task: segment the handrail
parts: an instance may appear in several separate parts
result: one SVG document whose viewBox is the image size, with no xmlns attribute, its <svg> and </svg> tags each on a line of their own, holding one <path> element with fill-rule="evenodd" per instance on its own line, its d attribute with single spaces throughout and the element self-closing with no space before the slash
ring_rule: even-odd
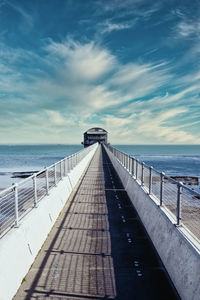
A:
<svg viewBox="0 0 200 300">
<path fill-rule="evenodd" d="M 0 192 L 0 237 L 1 237 L 14 226 L 18 227 L 20 219 L 31 210 L 36 207 L 37 207 L 38 203 L 44 196 L 48 195 L 50 190 L 57 185 L 58 182 L 68 175 L 71 170 L 97 145 L 94 144 L 77 152 L 69 156 L 64 158 L 57 162 L 43 169 L 38 172 L 33 174 L 17 183 L 16 183 Z"/>
<path fill-rule="evenodd" d="M 160 172 L 140 161 L 134 157 L 127 154 L 115 148 L 110 145 L 104 145 L 116 158 L 121 165 L 126 169 L 142 188 L 144 188 L 149 194 L 157 199 L 160 207 L 166 207 L 173 217 L 175 221 L 176 226 L 184 225 L 195 237 L 195 238 L 200 239 L 200 193 L 189 188 L 185 186 L 182 182 L 174 180 L 174 179 L 162 172 Z"/>
</svg>

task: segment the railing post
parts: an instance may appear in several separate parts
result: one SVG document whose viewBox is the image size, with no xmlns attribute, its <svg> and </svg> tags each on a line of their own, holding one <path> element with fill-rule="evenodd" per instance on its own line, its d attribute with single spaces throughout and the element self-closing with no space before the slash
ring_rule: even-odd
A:
<svg viewBox="0 0 200 300">
<path fill-rule="evenodd" d="M 136 160 L 136 179 L 137 181 L 138 169 L 138 160 Z"/>
<path fill-rule="evenodd" d="M 64 166 L 64 174 L 62 175 L 66 176 L 66 159 L 63 160 Z"/>
<path fill-rule="evenodd" d="M 177 187 L 177 226 L 180 226 L 181 224 L 181 202 L 182 194 L 183 186 L 182 182 L 178 182 Z"/>
<path fill-rule="evenodd" d="M 19 227 L 19 217 L 18 202 L 18 185 L 17 182 L 14 186 L 15 198 L 15 226 L 16 228 Z"/>
<path fill-rule="evenodd" d="M 46 195 L 49 195 L 49 184 L 48 173 L 48 169 L 45 170 L 46 184 Z"/>
<path fill-rule="evenodd" d="M 60 173 L 61 181 L 63 177 L 62 170 L 62 161 L 60 161 Z"/>
<path fill-rule="evenodd" d="M 77 165 L 80 161 L 80 153 L 78 153 L 77 156 Z"/>
<path fill-rule="evenodd" d="M 163 172 L 161 173 L 160 174 L 160 206 L 162 206 L 163 202 L 163 193 L 164 183 L 164 179 L 165 173 Z"/>
<path fill-rule="evenodd" d="M 54 165 L 54 179 L 55 187 L 57 185 L 57 181 L 56 170 L 56 162 Z"/>
<path fill-rule="evenodd" d="M 130 156 L 128 154 L 128 167 L 127 168 L 130 173 Z"/>
<path fill-rule="evenodd" d="M 72 155 L 71 158 L 71 169 L 73 169 L 74 165 L 74 155 Z"/>
<path fill-rule="evenodd" d="M 142 166 L 141 175 L 141 185 L 144 186 L 144 162 L 142 162 Z"/>
<path fill-rule="evenodd" d="M 67 158 L 67 175 L 69 173 L 70 169 L 69 162 L 69 158 Z"/>
<path fill-rule="evenodd" d="M 149 196 L 152 192 L 152 171 L 153 167 L 151 167 L 153 166 L 149 167 Z"/>
<path fill-rule="evenodd" d="M 37 177 L 35 173 L 33 176 L 33 180 L 34 194 L 34 206 L 36 209 L 37 205 Z"/>
<path fill-rule="evenodd" d="M 72 160 L 73 156 L 71 154 L 70 159 L 70 172 L 72 169 Z"/>
<path fill-rule="evenodd" d="M 132 158 L 132 175 L 135 176 L 135 172 L 134 168 L 135 164 L 135 158 Z"/>
</svg>

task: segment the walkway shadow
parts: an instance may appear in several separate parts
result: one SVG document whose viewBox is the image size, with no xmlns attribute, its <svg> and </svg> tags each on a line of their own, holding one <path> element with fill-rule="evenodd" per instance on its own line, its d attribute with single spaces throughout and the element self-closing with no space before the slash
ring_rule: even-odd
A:
<svg viewBox="0 0 200 300">
<path fill-rule="evenodd" d="M 103 164 L 106 196 L 111 243 L 111 250 L 114 268 L 117 299 L 152 300 L 158 300 L 162 299 L 171 300 L 180 299 L 165 269 L 140 220 L 138 215 L 131 202 L 126 192 L 122 190 L 123 186 L 111 163 L 109 158 L 104 149 L 103 150 Z"/>
</svg>

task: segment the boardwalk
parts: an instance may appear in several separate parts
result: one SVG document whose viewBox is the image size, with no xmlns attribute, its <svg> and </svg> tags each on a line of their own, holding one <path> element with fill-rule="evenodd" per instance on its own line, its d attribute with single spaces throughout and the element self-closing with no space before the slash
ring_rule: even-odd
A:
<svg viewBox="0 0 200 300">
<path fill-rule="evenodd" d="M 70 299 L 75 300 L 98 299 L 149 299 L 162 299 L 173 300 L 178 298 L 167 277 L 165 271 L 150 242 L 136 213 L 130 203 L 126 193 L 106 155 L 99 147 L 92 161 L 79 186 L 59 217 L 47 240 L 14 299 Z"/>
</svg>

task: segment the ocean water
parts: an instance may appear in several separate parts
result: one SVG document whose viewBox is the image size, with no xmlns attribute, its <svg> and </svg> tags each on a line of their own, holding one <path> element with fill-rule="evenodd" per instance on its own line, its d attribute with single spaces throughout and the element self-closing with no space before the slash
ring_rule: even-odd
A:
<svg viewBox="0 0 200 300">
<path fill-rule="evenodd" d="M 65 157 L 70 155 L 83 149 L 83 145 L 0 145 L 0 190 L 11 185 L 14 183 L 23 180 L 20 178 L 12 178 L 14 172 L 27 172 L 38 171 L 44 168 L 49 166 Z"/>
<path fill-rule="evenodd" d="M 135 157 L 140 161 L 145 163 L 150 166 L 152 166 L 157 170 L 161 172 L 165 172 L 168 176 L 195 176 L 200 178 L 200 145 L 114 145 L 117 149 Z"/>
<path fill-rule="evenodd" d="M 58 161 L 63 158 L 83 149 L 83 145 L 0 145 L 0 190 L 11 185 L 11 184 L 23 180 L 20 178 L 12 178 L 14 172 L 38 171 Z M 168 176 L 196 176 L 200 178 L 200 145 L 113 145 L 118 149 L 130 155 L 134 156 L 141 161 L 144 161 L 147 165 L 152 166 L 157 170 L 165 172 Z"/>
</svg>

